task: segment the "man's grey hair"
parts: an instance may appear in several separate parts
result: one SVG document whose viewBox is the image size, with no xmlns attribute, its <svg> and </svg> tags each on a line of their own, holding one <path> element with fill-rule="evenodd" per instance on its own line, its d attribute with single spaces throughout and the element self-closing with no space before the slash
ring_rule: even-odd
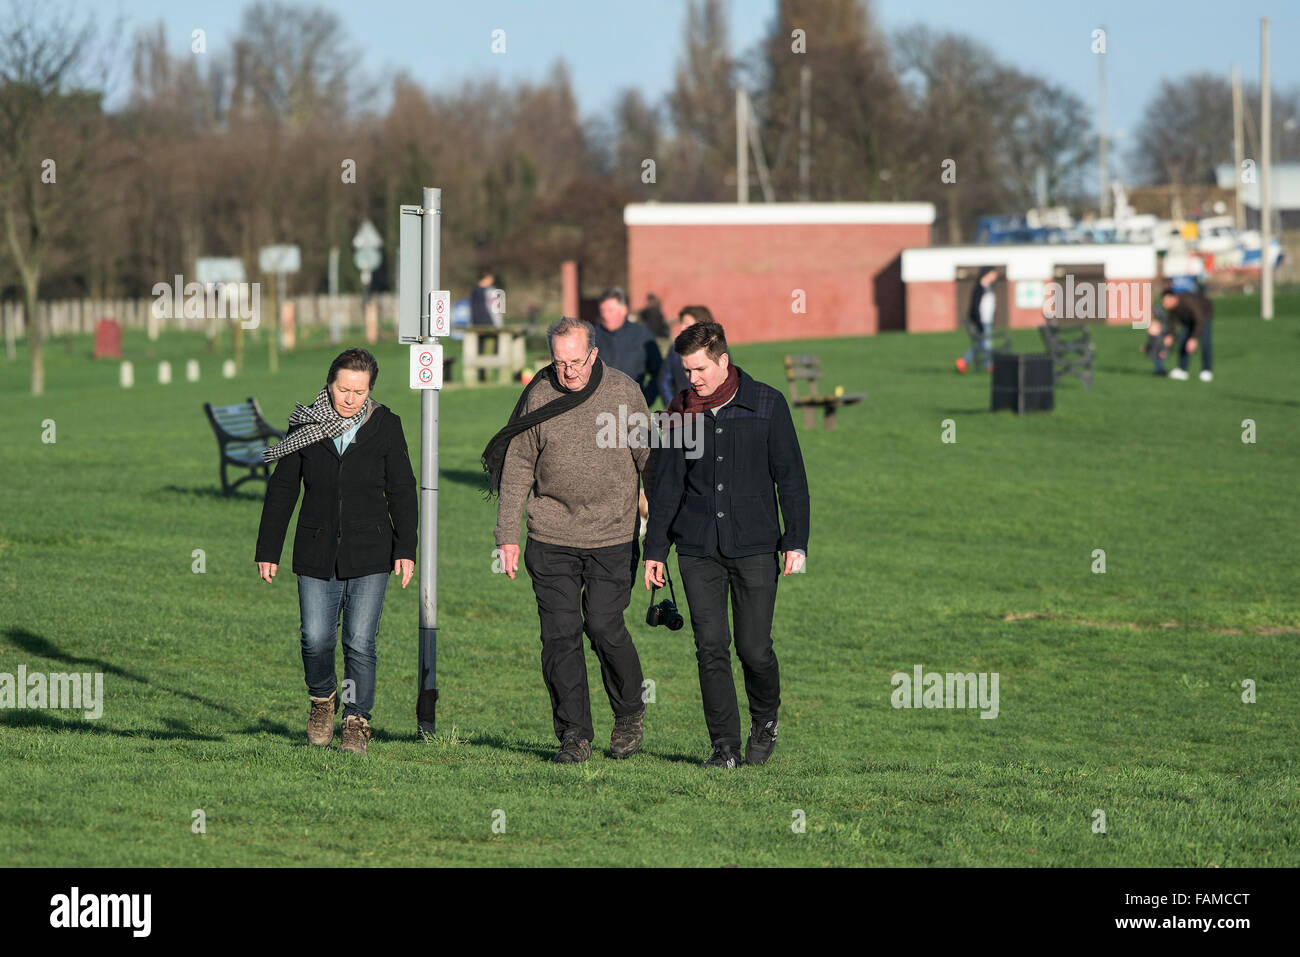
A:
<svg viewBox="0 0 1300 957">
<path fill-rule="evenodd" d="M 586 321 L 569 317 L 564 317 L 547 328 L 548 349 L 554 356 L 553 341 L 556 337 L 567 335 L 575 331 L 581 331 L 585 336 L 587 346 L 589 351 L 594 348 L 593 325 Z"/>
</svg>

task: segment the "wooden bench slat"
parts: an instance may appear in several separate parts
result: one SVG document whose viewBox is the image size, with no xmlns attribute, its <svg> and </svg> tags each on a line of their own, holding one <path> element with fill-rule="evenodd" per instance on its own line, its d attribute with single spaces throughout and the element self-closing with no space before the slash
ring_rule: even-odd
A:
<svg viewBox="0 0 1300 957">
<path fill-rule="evenodd" d="M 804 409 L 805 427 L 812 427 L 815 410 L 822 409 L 825 426 L 828 430 L 834 430 L 835 414 L 841 406 L 857 404 L 867 398 L 865 393 L 820 395 L 816 384 L 821 376 L 821 365 L 818 357 L 811 355 L 788 356 L 784 361 L 791 402 L 794 407 Z M 808 395 L 800 397 L 798 387 L 800 380 L 808 383 Z"/>
</svg>

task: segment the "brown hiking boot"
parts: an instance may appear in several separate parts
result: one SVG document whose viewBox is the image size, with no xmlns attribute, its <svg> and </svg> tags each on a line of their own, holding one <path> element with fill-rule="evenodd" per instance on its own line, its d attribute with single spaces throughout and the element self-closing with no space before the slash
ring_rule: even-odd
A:
<svg viewBox="0 0 1300 957">
<path fill-rule="evenodd" d="M 362 755 L 366 754 L 368 741 L 371 736 L 371 729 L 366 719 L 358 714 L 349 714 L 344 719 L 340 749 L 342 750 Z"/>
<path fill-rule="evenodd" d="M 326 746 L 331 743 L 334 733 L 334 717 L 338 706 L 337 689 L 327 697 L 322 698 L 309 695 L 311 705 L 311 709 L 307 725 L 307 736 L 310 744 L 318 746 Z"/>
<path fill-rule="evenodd" d="M 626 758 L 636 753 L 641 749 L 643 737 L 643 724 L 645 709 L 643 708 L 635 714 L 615 717 L 614 727 L 611 733 L 610 746 L 611 756 L 616 759 Z"/>
<path fill-rule="evenodd" d="M 553 759 L 556 763 L 575 763 L 584 762 L 590 759 L 592 755 L 591 742 L 580 737 L 578 731 L 566 731 L 563 738 L 562 746 Z"/>
</svg>

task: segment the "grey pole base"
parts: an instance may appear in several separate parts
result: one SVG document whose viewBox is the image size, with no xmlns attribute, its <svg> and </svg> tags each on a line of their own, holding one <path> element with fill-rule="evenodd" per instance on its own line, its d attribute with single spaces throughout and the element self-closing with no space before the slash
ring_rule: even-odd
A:
<svg viewBox="0 0 1300 957">
<path fill-rule="evenodd" d="M 437 628 L 420 628 L 419 665 L 419 684 L 417 700 L 417 713 L 418 731 L 422 734 L 433 734 L 435 730 L 438 688 L 429 686 L 435 679 Z"/>
</svg>

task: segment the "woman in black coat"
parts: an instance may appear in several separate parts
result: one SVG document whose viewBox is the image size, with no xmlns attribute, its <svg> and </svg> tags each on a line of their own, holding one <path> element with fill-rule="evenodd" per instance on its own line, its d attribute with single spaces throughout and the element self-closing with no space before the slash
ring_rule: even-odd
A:
<svg viewBox="0 0 1300 957">
<path fill-rule="evenodd" d="M 400 417 L 370 396 L 379 371 L 374 355 L 363 349 L 349 349 L 332 362 L 325 385 L 311 406 L 298 405 L 290 417 L 287 437 L 262 453 L 265 461 L 279 461 L 268 482 L 255 553 L 260 578 L 270 583 L 276 573 L 289 520 L 298 499 L 300 484 L 306 489 L 293 544 L 293 571 L 297 575 L 301 618 L 301 648 L 311 707 L 307 731 L 309 743 L 321 746 L 331 743 L 339 701 L 334 655 L 342 615 L 344 658 L 342 750 L 366 754 L 375 689 L 376 637 L 389 574 L 401 574 L 404 588 L 413 576 L 417 542 L 417 491 Z"/>
</svg>

